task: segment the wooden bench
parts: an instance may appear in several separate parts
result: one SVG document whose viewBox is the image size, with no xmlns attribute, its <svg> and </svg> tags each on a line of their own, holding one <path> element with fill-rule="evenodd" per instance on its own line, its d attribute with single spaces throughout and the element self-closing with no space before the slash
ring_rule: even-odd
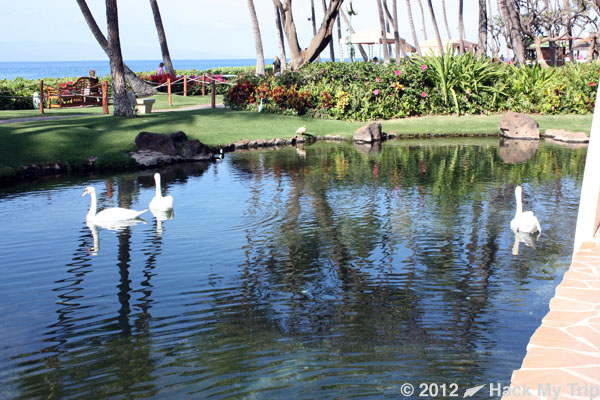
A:
<svg viewBox="0 0 600 400">
<path fill-rule="evenodd" d="M 69 84 L 64 84 L 59 87 L 44 86 L 46 92 L 48 103 L 48 108 L 79 107 L 85 106 L 102 105 L 102 100 L 101 85 L 97 80 L 93 80 L 88 77 L 79 77 L 75 83 Z"/>
</svg>

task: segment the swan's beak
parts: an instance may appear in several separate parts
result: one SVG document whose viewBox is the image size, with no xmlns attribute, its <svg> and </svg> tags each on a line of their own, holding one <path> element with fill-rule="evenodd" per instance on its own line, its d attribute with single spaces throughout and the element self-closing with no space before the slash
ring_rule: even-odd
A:
<svg viewBox="0 0 600 400">
<path fill-rule="evenodd" d="M 85 192 L 82 193 L 82 197 L 86 195 L 87 193 L 88 195 L 88 190 L 87 189 L 83 191 Z"/>
</svg>

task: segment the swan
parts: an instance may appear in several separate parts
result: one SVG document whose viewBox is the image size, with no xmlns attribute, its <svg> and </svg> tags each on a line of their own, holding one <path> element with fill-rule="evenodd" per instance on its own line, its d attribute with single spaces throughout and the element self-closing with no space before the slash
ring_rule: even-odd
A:
<svg viewBox="0 0 600 400">
<path fill-rule="evenodd" d="M 515 232 L 532 233 L 536 233 L 541 234 L 542 230 L 541 226 L 537 218 L 532 211 L 523 212 L 522 197 L 522 187 L 518 185 L 515 189 L 515 195 L 517 208 L 516 213 L 513 219 L 510 223 L 510 228 Z"/>
<path fill-rule="evenodd" d="M 259 113 L 262 112 L 263 106 L 263 98 L 261 97 L 259 106 L 258 107 L 258 111 Z"/>
<path fill-rule="evenodd" d="M 173 209 L 173 196 L 161 196 L 161 177 L 159 173 L 155 173 L 154 177 L 156 188 L 156 193 L 149 205 L 150 209 L 153 210 L 164 211 L 168 211 Z"/>
<path fill-rule="evenodd" d="M 94 187 L 90 186 L 85 188 L 82 197 L 89 193 L 91 199 L 90 208 L 86 216 L 86 221 L 91 221 L 99 225 L 103 225 L 111 222 L 132 220 L 137 218 L 147 210 L 140 211 L 116 207 L 108 208 L 96 213 L 97 205 L 96 191 Z"/>
<path fill-rule="evenodd" d="M 306 125 L 305 125 L 301 127 L 296 130 L 296 134 L 303 135 L 307 132 Z"/>
</svg>

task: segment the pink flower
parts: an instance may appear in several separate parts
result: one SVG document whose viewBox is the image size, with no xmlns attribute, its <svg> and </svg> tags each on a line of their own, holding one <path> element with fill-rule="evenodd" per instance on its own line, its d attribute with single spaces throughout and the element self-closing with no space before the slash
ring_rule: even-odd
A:
<svg viewBox="0 0 600 400">
<path fill-rule="evenodd" d="M 423 98 L 427 97 L 427 94 L 424 90 L 421 94 L 422 99 Z"/>
<path fill-rule="evenodd" d="M 378 77 L 376 77 L 375 81 L 378 82 L 380 82 L 380 78 Z"/>
<path fill-rule="evenodd" d="M 589 82 L 591 83 L 589 84 L 591 87 L 595 86 L 595 82 L 591 81 L 593 82 Z"/>
<path fill-rule="evenodd" d="M 373 92 L 374 95 L 378 95 L 379 94 L 379 90 L 377 89 L 376 88 Z"/>
<path fill-rule="evenodd" d="M 400 70 L 396 70 L 395 73 L 396 76 L 400 76 L 401 75 L 401 71 Z"/>
<path fill-rule="evenodd" d="M 427 67 L 426 65 L 422 65 L 421 67 L 422 71 L 424 71 L 428 68 Z"/>
</svg>

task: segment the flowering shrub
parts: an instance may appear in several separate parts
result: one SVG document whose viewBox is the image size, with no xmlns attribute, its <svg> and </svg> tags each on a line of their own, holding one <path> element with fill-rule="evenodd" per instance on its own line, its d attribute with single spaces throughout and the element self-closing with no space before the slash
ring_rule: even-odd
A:
<svg viewBox="0 0 600 400">
<path fill-rule="evenodd" d="M 224 104 L 229 107 L 235 109 L 241 109 L 245 108 L 248 104 L 255 103 L 255 92 L 256 94 L 255 84 L 249 80 L 245 79 L 240 81 L 228 91 L 224 97 Z"/>
</svg>

